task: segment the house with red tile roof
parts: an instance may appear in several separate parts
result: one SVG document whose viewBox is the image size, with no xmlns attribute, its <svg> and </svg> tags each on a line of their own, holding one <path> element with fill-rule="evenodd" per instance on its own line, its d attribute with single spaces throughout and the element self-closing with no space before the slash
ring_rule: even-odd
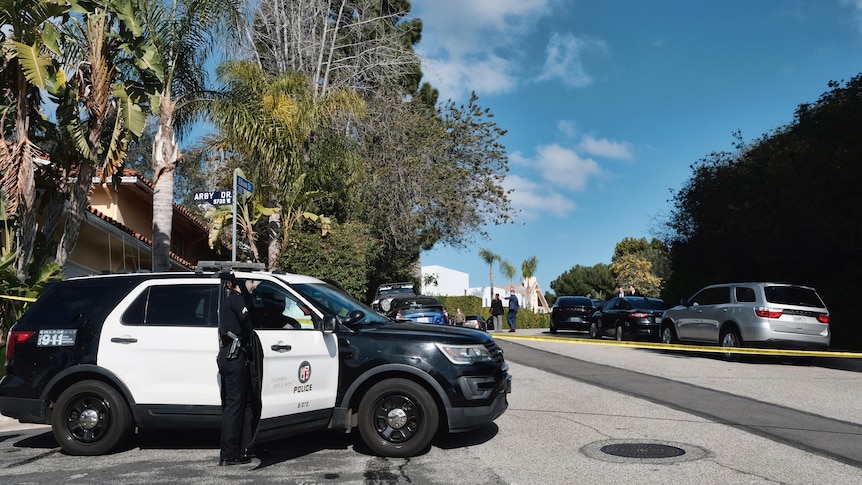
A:
<svg viewBox="0 0 862 485">
<path fill-rule="evenodd" d="M 153 184 L 136 171 L 125 169 L 120 179 L 119 190 L 115 190 L 111 178 L 94 177 L 90 197 L 88 212 L 75 249 L 68 259 L 65 272 L 68 277 L 104 273 L 135 272 L 152 270 L 152 212 Z M 174 203 L 171 242 L 171 271 L 186 271 L 194 269 L 198 261 L 230 258 L 230 250 L 222 247 L 220 253 L 208 247 L 208 226 L 186 209 Z"/>
</svg>

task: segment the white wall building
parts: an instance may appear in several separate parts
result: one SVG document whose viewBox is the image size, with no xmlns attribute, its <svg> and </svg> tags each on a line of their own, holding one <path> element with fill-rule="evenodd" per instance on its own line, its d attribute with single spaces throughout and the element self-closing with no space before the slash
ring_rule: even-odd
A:
<svg viewBox="0 0 862 485">
<path fill-rule="evenodd" d="M 504 300 L 504 307 L 508 307 L 506 299 L 509 295 L 509 286 L 495 286 L 492 293 L 487 286 L 479 287 L 469 287 L 469 274 L 441 266 L 439 265 L 421 266 L 422 282 L 422 294 L 434 296 L 477 296 L 481 298 L 483 307 L 489 307 L 494 293 L 499 293 Z M 518 295 L 519 303 L 524 304 L 523 286 L 516 283 L 515 288 Z"/>
<path fill-rule="evenodd" d="M 469 274 L 441 266 L 434 265 L 421 267 L 422 294 L 434 296 L 463 296 L 468 295 L 469 285 Z"/>
</svg>

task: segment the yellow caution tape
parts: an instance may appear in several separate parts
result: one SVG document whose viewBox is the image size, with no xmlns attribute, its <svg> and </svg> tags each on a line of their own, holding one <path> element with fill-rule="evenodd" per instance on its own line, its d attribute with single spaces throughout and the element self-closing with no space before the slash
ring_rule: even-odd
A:
<svg viewBox="0 0 862 485">
<path fill-rule="evenodd" d="M 518 335 L 495 335 L 494 338 L 521 340 L 533 340 L 595 345 L 617 346 L 635 348 L 662 350 L 674 350 L 692 352 L 717 353 L 723 354 L 728 353 L 754 355 L 768 355 L 810 357 L 826 357 L 862 359 L 862 353 L 854 352 L 824 351 L 781 349 L 723 347 L 680 344 L 669 344 L 646 342 L 624 341 L 576 338 L 570 338 Z"/>
<path fill-rule="evenodd" d="M 0 295 L 0 298 L 19 301 L 31 302 L 35 302 L 37 298 L 6 295 Z"/>
</svg>

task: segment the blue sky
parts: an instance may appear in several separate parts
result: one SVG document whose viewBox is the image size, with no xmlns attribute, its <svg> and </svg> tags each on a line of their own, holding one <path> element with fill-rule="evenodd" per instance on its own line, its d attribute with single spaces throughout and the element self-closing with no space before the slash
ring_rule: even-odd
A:
<svg viewBox="0 0 862 485">
<path fill-rule="evenodd" d="M 422 265 L 439 265 L 469 273 L 471 286 L 488 285 L 488 267 L 477 255 L 481 247 L 493 251 L 519 269 L 526 258 L 538 257 L 537 278 L 543 290 L 550 291 L 550 281 L 577 264 L 609 263 L 616 243 L 627 237 L 653 237 L 672 207 L 670 200 L 691 176 L 691 165 L 714 151 L 732 151 L 736 130 L 748 142 L 791 122 L 797 105 L 815 101 L 828 89 L 827 82 L 846 80 L 862 72 L 862 0 L 731 0 L 704 2 L 685 0 L 413 0 L 413 14 L 423 20 L 423 35 L 417 50 L 422 58 L 425 79 L 440 90 L 440 98 L 467 101 L 472 90 L 478 94 L 480 104 L 491 109 L 499 126 L 509 131 L 503 139 L 511 163 L 504 187 L 514 190 L 511 204 L 516 211 L 515 224 L 487 227 L 491 239 L 478 238 L 465 248 L 439 247 L 422 254 Z M 498 266 L 494 265 L 495 283 L 503 283 Z"/>
</svg>

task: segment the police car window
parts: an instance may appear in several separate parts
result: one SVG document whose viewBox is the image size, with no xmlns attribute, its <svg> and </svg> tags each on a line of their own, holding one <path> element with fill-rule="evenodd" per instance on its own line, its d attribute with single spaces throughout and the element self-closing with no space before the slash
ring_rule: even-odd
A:
<svg viewBox="0 0 862 485">
<path fill-rule="evenodd" d="M 315 317 L 308 307 L 290 293 L 280 286 L 268 281 L 259 281 L 247 280 L 252 283 L 239 282 L 245 284 L 252 307 L 252 324 L 255 329 L 315 329 Z"/>
<path fill-rule="evenodd" d="M 198 327 L 217 327 L 217 303 L 216 299 L 217 291 L 213 285 L 157 285 L 150 287 L 137 297 L 121 317 L 121 322 L 126 325 L 169 326 Z"/>
</svg>

